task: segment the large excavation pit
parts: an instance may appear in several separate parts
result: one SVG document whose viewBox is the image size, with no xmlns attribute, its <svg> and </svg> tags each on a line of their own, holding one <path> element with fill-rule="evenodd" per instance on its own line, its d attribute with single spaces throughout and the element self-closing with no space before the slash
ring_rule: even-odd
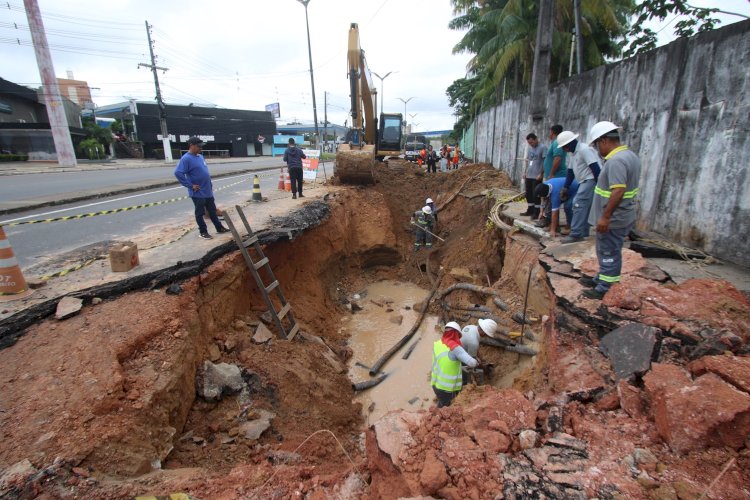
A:
<svg viewBox="0 0 750 500">
<path fill-rule="evenodd" d="M 121 496 L 174 489 L 173 484 L 207 497 L 236 487 L 245 492 L 262 487 L 273 467 L 285 463 L 301 480 L 312 475 L 341 486 L 357 465 L 363 461 L 362 430 L 392 409 L 421 410 L 435 404 L 429 381 L 432 343 L 440 337 L 439 324 L 451 319 L 466 324 L 477 320 L 432 304 L 413 339 L 382 368 L 389 375 L 381 385 L 355 394 L 351 384 L 370 379 L 367 369 L 413 326 L 428 290 L 462 282 L 485 285 L 499 282 L 503 300 L 519 310 L 522 298 L 511 278 L 502 278 L 504 234 L 486 223 L 486 212 L 493 202 L 482 190 L 511 186 L 504 174 L 478 167 L 450 177 L 425 178 L 424 186 L 400 183 L 391 175 L 381 176 L 379 184 L 367 189 L 335 188 L 329 196 L 274 224 L 280 234 L 303 218 L 308 229 L 264 247 L 275 274 L 292 306 L 302 333 L 292 342 L 278 338 L 253 280 L 238 251 L 221 258 L 199 276 L 183 283 L 181 295 L 166 295 L 163 288 L 133 293 L 84 308 L 80 315 L 62 322 L 50 319 L 31 326 L 15 345 L 0 352 L 0 359 L 5 369 L 3 408 L 0 417 L 6 444 L 0 452 L 3 467 L 28 459 L 35 468 L 51 466 L 55 458 L 78 471 L 69 482 L 86 495 Z M 428 196 L 443 204 L 437 229 L 446 242 L 429 251 L 414 252 L 409 216 Z M 205 364 L 237 366 L 243 387 L 210 400 L 200 395 Z M 482 346 L 483 359 L 495 368 L 487 384 L 511 386 L 521 358 L 526 358 L 524 374 L 529 377 L 532 358 Z M 449 297 L 453 302 L 492 304 L 492 297 L 460 290 Z M 261 344 L 252 339 L 261 324 L 275 335 Z M 455 182 L 466 182 L 471 192 L 456 196 Z M 401 359 L 406 348 L 419 339 L 408 360 Z M 503 314 L 511 328 L 510 313 L 493 308 L 493 314 Z M 322 428 L 332 432 L 336 439 L 325 433 L 309 436 Z M 395 174 L 413 168 L 396 164 Z M 540 324 L 529 328 L 541 335 Z M 268 425 L 252 426 L 266 418 Z"/>
</svg>

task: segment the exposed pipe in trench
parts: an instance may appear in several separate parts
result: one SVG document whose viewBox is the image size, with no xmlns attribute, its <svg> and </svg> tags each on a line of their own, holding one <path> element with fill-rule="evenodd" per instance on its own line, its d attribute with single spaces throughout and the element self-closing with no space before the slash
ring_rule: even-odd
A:
<svg viewBox="0 0 750 500">
<path fill-rule="evenodd" d="M 375 386 L 382 382 L 388 375 L 384 373 L 376 378 L 361 382 L 356 383 L 352 383 L 353 390 L 356 392 L 364 390 Z"/>
</svg>

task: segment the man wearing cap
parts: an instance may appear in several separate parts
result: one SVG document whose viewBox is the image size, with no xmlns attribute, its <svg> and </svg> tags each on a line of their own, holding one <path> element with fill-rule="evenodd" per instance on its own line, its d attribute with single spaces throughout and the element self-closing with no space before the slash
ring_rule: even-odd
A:
<svg viewBox="0 0 750 500">
<path fill-rule="evenodd" d="M 303 172 L 302 159 L 306 159 L 306 156 L 302 150 L 298 147 L 296 145 L 294 138 L 289 138 L 288 143 L 288 147 L 285 152 L 282 160 L 287 163 L 291 183 L 292 199 L 296 199 L 298 194 L 300 198 L 304 197 L 302 193 L 303 179 Z"/>
<path fill-rule="evenodd" d="M 599 273 L 593 278 L 583 276 L 580 281 L 589 288 L 583 292 L 586 297 L 600 301 L 612 285 L 619 282 L 622 264 L 622 249 L 625 238 L 634 226 L 636 219 L 636 205 L 635 198 L 638 193 L 641 162 L 637 155 L 626 146 L 620 143 L 619 127 L 612 122 L 602 121 L 592 126 L 588 140 L 605 160 L 595 188 L 593 203 L 588 222 L 596 228 L 596 251 L 599 264 Z"/>
<path fill-rule="evenodd" d="M 483 334 L 493 338 L 497 329 L 497 323 L 491 319 L 478 319 L 478 326 L 472 325 L 468 325 L 463 328 L 461 332 L 461 344 L 470 356 L 475 358 L 479 363 L 478 352 L 481 335 Z M 483 377 L 484 373 L 478 369 L 473 369 L 466 367 L 462 367 L 463 385 L 467 385 L 470 381 L 472 374 L 476 375 L 480 379 L 480 383 L 483 382 Z"/>
<path fill-rule="evenodd" d="M 435 224 L 435 220 L 432 214 L 432 210 L 430 206 L 426 205 L 422 209 L 415 212 L 412 219 L 414 224 L 417 226 L 415 233 L 416 238 L 415 243 L 415 251 L 420 250 L 423 246 L 430 250 L 432 246 L 432 232 Z"/>
<path fill-rule="evenodd" d="M 564 151 L 572 156 L 572 168 L 568 168 L 565 183 L 560 195 L 561 201 L 566 201 L 570 193 L 570 188 L 574 180 L 579 184 L 572 206 L 572 219 L 569 223 L 571 228 L 570 234 L 561 240 L 562 243 L 571 243 L 580 241 L 589 236 L 589 225 L 588 220 L 594 192 L 594 188 L 601 169 L 598 153 L 591 147 L 578 141 L 579 134 L 575 134 L 571 131 L 562 131 L 557 138 L 558 144 Z"/>
<path fill-rule="evenodd" d="M 191 137 L 188 141 L 188 152 L 182 156 L 174 172 L 175 176 L 180 183 L 188 189 L 188 193 L 195 206 L 195 217 L 199 230 L 199 237 L 205 239 L 212 239 L 212 236 L 208 233 L 207 226 L 204 220 L 204 215 L 207 211 L 218 233 L 225 233 L 230 231 L 225 228 L 218 219 L 210 174 L 205 160 L 201 153 L 204 143 L 199 137 Z"/>
<path fill-rule="evenodd" d="M 438 408 L 449 406 L 454 398 L 458 395 L 462 387 L 461 363 L 471 368 L 477 367 L 478 362 L 466 352 L 461 343 L 460 334 L 461 326 L 452 320 L 445 325 L 441 339 L 433 343 L 433 348 L 431 378 L 431 385 L 437 397 Z"/>
</svg>

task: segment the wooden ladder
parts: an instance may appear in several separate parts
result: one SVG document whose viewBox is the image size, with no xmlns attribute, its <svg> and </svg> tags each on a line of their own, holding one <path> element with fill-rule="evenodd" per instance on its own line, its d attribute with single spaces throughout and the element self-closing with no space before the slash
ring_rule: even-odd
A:
<svg viewBox="0 0 750 500">
<path fill-rule="evenodd" d="M 278 329 L 280 337 L 291 341 L 298 332 L 299 328 L 293 314 L 291 304 L 286 300 L 279 283 L 275 276 L 259 242 L 258 236 L 253 233 L 240 206 L 234 206 L 246 230 L 248 237 L 244 242 L 229 216 L 225 211 L 224 218 L 227 223 L 251 273 L 252 274 Z M 276 311 L 275 306 L 269 295 L 272 291 L 276 292 L 281 307 L 280 311 Z M 258 271 L 264 267 L 271 283 L 266 286 Z M 255 262 L 248 249 L 251 245 L 260 259 Z M 290 327 L 285 327 L 282 321 L 286 317 Z"/>
</svg>

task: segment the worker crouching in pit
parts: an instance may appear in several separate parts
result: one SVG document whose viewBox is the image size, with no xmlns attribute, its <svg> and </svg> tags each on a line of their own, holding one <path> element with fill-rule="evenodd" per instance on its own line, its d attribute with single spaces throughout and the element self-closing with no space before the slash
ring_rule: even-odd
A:
<svg viewBox="0 0 750 500">
<path fill-rule="evenodd" d="M 462 365 L 462 380 L 464 386 L 468 384 L 473 380 L 479 385 L 484 384 L 484 375 L 483 364 L 478 355 L 480 340 L 481 335 L 486 335 L 493 338 L 497 329 L 497 324 L 494 320 L 488 319 L 478 319 L 478 326 L 472 325 L 467 325 L 462 329 L 460 341 L 463 347 L 470 356 L 476 359 L 477 363 L 477 367 L 470 367 L 466 365 Z"/>
<path fill-rule="evenodd" d="M 462 363 L 471 368 L 475 368 L 478 364 L 477 360 L 470 356 L 461 344 L 461 328 L 459 324 L 453 321 L 446 324 L 441 339 L 434 343 L 432 361 L 431 384 L 436 395 L 438 408 L 449 406 L 461 390 L 463 384 L 461 367 Z"/>
<path fill-rule="evenodd" d="M 429 206 L 425 206 L 420 210 L 416 211 L 413 216 L 412 224 L 416 225 L 415 234 L 415 251 L 420 250 L 423 246 L 428 249 L 431 249 L 432 245 L 432 235 L 435 225 L 435 220 L 432 214 L 432 208 Z"/>
</svg>

